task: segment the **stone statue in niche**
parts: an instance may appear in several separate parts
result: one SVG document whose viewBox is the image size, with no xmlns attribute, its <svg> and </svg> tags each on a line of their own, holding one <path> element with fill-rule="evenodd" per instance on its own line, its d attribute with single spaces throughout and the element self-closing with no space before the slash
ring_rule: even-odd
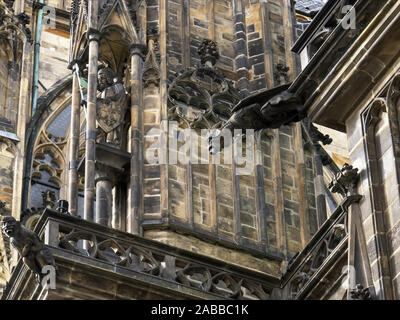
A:
<svg viewBox="0 0 400 320">
<path fill-rule="evenodd" d="M 98 71 L 98 89 L 101 93 L 97 100 L 97 117 L 98 127 L 97 142 L 104 142 L 118 146 L 120 146 L 122 133 L 122 128 L 124 121 L 126 110 L 126 93 L 122 84 L 114 81 L 115 76 L 113 71 L 107 67 Z"/>
<path fill-rule="evenodd" d="M 42 243 L 37 234 L 23 226 L 21 222 L 10 216 L 2 218 L 2 233 L 9 238 L 11 243 L 18 251 L 22 258 L 25 265 L 35 274 L 38 281 L 40 283 L 43 275 L 42 272 L 44 266 L 52 266 L 57 269 L 54 258 L 48 248 Z"/>
</svg>

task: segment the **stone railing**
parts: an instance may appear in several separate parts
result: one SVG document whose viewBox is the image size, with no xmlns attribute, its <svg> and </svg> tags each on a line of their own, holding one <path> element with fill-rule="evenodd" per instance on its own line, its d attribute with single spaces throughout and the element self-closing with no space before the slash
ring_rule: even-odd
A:
<svg viewBox="0 0 400 320">
<path fill-rule="evenodd" d="M 346 197 L 321 227 L 304 249 L 299 253 L 289 262 L 286 272 L 282 278 L 282 286 L 285 290 L 288 299 L 300 300 L 304 298 L 312 287 L 321 280 L 329 268 L 346 252 L 348 245 L 348 222 L 347 224 L 348 209 L 351 204 L 360 200 L 361 196 L 355 195 Z"/>
<path fill-rule="evenodd" d="M 158 282 L 172 282 L 208 293 L 215 297 L 231 299 L 249 299 L 260 300 L 269 299 L 273 287 L 279 287 L 279 278 L 269 277 L 262 273 L 226 263 L 222 261 L 184 250 L 138 236 L 106 227 L 101 225 L 64 214 L 49 210 L 46 210 L 41 217 L 35 229 L 44 242 L 52 251 L 57 263 L 57 256 L 67 257 L 72 260 L 80 260 L 85 257 L 86 264 L 97 266 L 99 262 L 113 266 L 115 270 L 132 271 L 136 274 L 150 275 L 158 278 Z"/>
</svg>

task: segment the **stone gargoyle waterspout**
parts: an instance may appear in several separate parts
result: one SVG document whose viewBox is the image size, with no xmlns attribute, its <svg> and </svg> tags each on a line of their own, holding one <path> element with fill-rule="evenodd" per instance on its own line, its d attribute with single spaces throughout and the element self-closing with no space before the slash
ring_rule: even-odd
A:
<svg viewBox="0 0 400 320">
<path fill-rule="evenodd" d="M 300 121 L 306 117 L 306 113 L 303 110 L 303 101 L 298 95 L 290 90 L 290 84 L 287 84 L 255 94 L 251 95 L 241 100 L 232 110 L 232 115 L 226 123 L 219 129 L 214 129 L 208 137 L 209 145 L 209 149 L 212 154 L 216 152 L 215 146 L 221 143 L 220 148 L 228 147 L 224 139 L 221 139 L 222 130 L 227 129 L 231 131 L 235 129 L 250 129 L 259 130 L 269 128 L 275 129 L 281 126 Z"/>
<path fill-rule="evenodd" d="M 35 275 L 39 283 L 42 281 L 42 271 L 44 266 L 53 266 L 56 271 L 57 269 L 54 258 L 48 248 L 42 243 L 37 234 L 23 226 L 21 222 L 17 221 L 14 217 L 8 216 L 2 218 L 2 233 L 9 238 L 13 247 L 17 249 L 22 258 L 24 263 Z"/>
</svg>

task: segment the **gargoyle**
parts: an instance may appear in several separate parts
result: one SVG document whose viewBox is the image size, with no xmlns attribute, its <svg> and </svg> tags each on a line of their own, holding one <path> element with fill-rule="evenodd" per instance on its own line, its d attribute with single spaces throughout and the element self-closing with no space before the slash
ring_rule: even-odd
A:
<svg viewBox="0 0 400 320">
<path fill-rule="evenodd" d="M 49 249 L 44 245 L 36 234 L 22 225 L 21 223 L 11 216 L 7 216 L 2 219 L 2 233 L 9 238 L 11 243 L 19 252 L 25 264 L 36 276 L 38 282 L 41 283 L 42 277 L 43 277 L 42 272 L 43 267 L 50 265 L 56 269 L 55 261 Z"/>
<path fill-rule="evenodd" d="M 208 138 L 210 146 L 210 152 L 214 154 L 214 147 L 217 141 L 221 140 L 221 134 L 222 130 L 227 129 L 231 130 L 238 129 L 250 129 L 259 130 L 269 128 L 273 129 L 285 125 L 302 120 L 307 115 L 303 110 L 303 102 L 299 96 L 289 90 L 290 84 L 281 86 L 252 95 L 240 101 L 232 110 L 232 115 L 227 122 L 223 125 L 221 129 L 215 129 Z"/>
<path fill-rule="evenodd" d="M 338 193 L 345 197 L 352 192 L 356 184 L 357 180 L 359 176 L 357 168 L 353 168 L 353 166 L 345 163 L 340 171 L 336 173 L 332 180 L 328 186 L 329 190 L 333 193 Z"/>
</svg>

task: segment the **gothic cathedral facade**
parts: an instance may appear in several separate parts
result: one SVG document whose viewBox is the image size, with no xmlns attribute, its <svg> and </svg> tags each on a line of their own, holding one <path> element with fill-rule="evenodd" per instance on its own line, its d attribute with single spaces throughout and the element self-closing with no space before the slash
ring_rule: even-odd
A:
<svg viewBox="0 0 400 320">
<path fill-rule="evenodd" d="M 400 1 L 391 0 L 0 0 L 0 215 L 3 227 L 0 236 L 0 296 L 5 300 L 100 299 L 240 299 L 263 300 L 398 300 L 400 295 Z M 43 284 L 45 270 L 54 271 L 55 286 Z"/>
</svg>

